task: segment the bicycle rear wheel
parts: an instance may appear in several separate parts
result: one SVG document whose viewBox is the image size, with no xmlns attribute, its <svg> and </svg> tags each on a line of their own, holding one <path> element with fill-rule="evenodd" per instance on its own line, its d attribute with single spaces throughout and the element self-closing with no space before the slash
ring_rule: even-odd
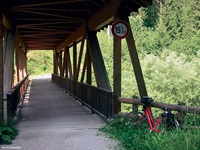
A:
<svg viewBox="0 0 200 150">
<path fill-rule="evenodd" d="M 155 131 L 161 131 L 159 132 L 164 133 L 166 131 L 168 131 L 178 129 L 179 125 L 178 121 L 175 119 L 174 119 L 163 117 L 161 121 L 157 127 Z"/>
<path fill-rule="evenodd" d="M 132 112 L 129 113 L 124 117 L 123 122 L 124 127 L 131 125 L 133 125 L 134 128 L 142 128 L 147 127 L 147 119 L 145 114 L 144 117 L 142 112 L 136 112 L 138 113 Z"/>
</svg>

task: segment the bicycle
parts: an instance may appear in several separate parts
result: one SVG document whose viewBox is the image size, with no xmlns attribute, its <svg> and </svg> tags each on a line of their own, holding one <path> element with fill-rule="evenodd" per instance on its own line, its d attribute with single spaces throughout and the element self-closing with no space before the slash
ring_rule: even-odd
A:
<svg viewBox="0 0 200 150">
<path fill-rule="evenodd" d="M 150 130 L 150 134 L 152 132 L 164 132 L 165 129 L 178 128 L 179 124 L 177 120 L 174 118 L 174 114 L 172 114 L 170 109 L 168 108 L 163 108 L 163 112 L 157 120 L 155 121 L 153 116 L 151 108 L 151 104 L 153 101 L 153 99 L 146 96 L 145 96 L 141 98 L 141 103 L 143 103 L 143 112 L 135 112 L 133 111 L 124 116 L 123 122 L 124 126 L 125 126 L 130 123 L 131 123 L 135 126 L 133 127 L 146 127 L 146 125 L 149 125 Z"/>
</svg>

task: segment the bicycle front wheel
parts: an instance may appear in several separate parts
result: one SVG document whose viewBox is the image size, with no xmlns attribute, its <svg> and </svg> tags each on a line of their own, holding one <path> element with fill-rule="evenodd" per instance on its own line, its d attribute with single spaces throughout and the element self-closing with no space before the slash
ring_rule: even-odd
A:
<svg viewBox="0 0 200 150">
<path fill-rule="evenodd" d="M 123 122 L 124 127 L 131 125 L 135 128 L 142 128 L 147 127 L 147 120 L 146 115 L 141 112 L 136 112 L 138 113 L 132 112 L 129 113 L 124 117 Z"/>
</svg>

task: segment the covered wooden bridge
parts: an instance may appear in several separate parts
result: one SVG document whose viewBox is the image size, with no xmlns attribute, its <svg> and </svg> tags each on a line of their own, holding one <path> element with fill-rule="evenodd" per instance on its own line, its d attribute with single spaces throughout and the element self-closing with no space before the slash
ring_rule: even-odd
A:
<svg viewBox="0 0 200 150">
<path fill-rule="evenodd" d="M 132 63 L 137 83 L 140 96 L 147 95 L 146 89 L 133 36 L 128 18 L 131 12 L 136 11 L 141 7 L 145 7 L 151 4 L 152 0 L 1 0 L 0 3 L 1 10 L 0 15 L 0 96 L 2 108 L 1 115 L 1 119 L 5 119 L 13 116 L 17 106 L 23 96 L 22 94 L 28 82 L 27 59 L 26 53 L 30 50 L 54 50 L 54 71 L 52 74 L 52 80 L 66 90 L 77 99 L 102 116 L 109 119 L 113 114 L 119 112 L 121 108 L 121 104 L 116 99 L 121 96 L 121 42 L 123 37 L 126 40 Z M 97 36 L 97 32 L 117 22 L 116 27 L 113 31 L 117 36 L 112 38 L 114 39 L 113 52 L 114 56 L 113 61 L 113 79 L 113 83 L 109 81 L 106 69 Z M 92 69 L 93 69 L 96 81 L 96 86 L 92 86 Z M 122 30 L 122 35 L 118 35 L 121 31 L 121 24 L 125 26 L 127 30 Z M 111 89 L 111 84 L 113 84 L 113 89 Z"/>
</svg>

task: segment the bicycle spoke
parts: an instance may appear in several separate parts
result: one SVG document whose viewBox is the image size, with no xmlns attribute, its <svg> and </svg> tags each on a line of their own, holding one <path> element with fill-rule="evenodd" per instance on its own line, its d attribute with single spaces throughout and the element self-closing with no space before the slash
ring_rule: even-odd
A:
<svg viewBox="0 0 200 150">
<path fill-rule="evenodd" d="M 131 125 L 135 128 L 139 127 L 140 128 L 147 127 L 147 120 L 145 116 L 142 118 L 141 119 L 142 114 L 143 113 L 139 112 L 136 114 L 133 112 L 131 112 L 127 114 L 124 118 L 123 123 L 124 127 L 129 126 L 127 125 Z"/>
</svg>

